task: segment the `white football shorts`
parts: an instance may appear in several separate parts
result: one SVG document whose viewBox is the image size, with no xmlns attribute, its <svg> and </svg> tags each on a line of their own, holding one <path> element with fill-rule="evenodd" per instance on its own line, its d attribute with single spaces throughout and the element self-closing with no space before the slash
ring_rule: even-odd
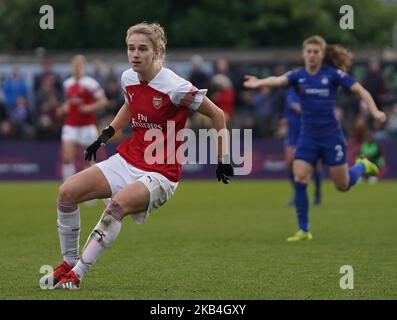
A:
<svg viewBox="0 0 397 320">
<path fill-rule="evenodd" d="M 156 172 L 150 172 L 141 170 L 128 163 L 124 158 L 117 153 L 106 160 L 98 163 L 96 165 L 102 172 L 106 178 L 110 186 L 112 193 L 112 197 L 118 192 L 128 185 L 136 181 L 140 181 L 146 186 L 150 193 L 150 200 L 147 210 L 140 213 L 132 214 L 132 218 L 136 224 L 142 224 L 148 217 L 150 212 L 160 207 L 170 199 L 174 193 L 179 183 L 171 181 L 161 174 Z"/>
<path fill-rule="evenodd" d="M 62 128 L 62 133 L 61 137 L 62 141 L 71 141 L 82 146 L 86 147 L 93 143 L 96 139 L 98 135 L 98 131 L 96 125 L 92 124 L 93 125 L 76 126 L 64 125 Z"/>
</svg>

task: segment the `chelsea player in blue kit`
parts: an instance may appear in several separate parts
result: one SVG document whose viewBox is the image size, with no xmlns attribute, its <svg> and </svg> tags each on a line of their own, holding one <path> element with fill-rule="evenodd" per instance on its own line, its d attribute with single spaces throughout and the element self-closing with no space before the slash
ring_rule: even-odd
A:
<svg viewBox="0 0 397 320">
<path fill-rule="evenodd" d="M 312 36 L 304 41 L 302 53 L 304 61 L 304 67 L 289 72 L 281 76 L 271 76 L 263 79 L 259 79 L 253 76 L 247 76 L 243 86 L 253 89 L 264 86 L 274 87 L 288 85 L 294 87 L 300 99 L 302 110 L 301 130 L 296 149 L 293 166 L 295 185 L 295 204 L 299 227 L 298 231 L 286 240 L 290 242 L 313 239 L 309 229 L 307 187 L 316 164 L 319 159 L 329 167 L 331 177 L 336 188 L 341 191 L 347 191 L 356 184 L 360 176 L 364 174 L 376 176 L 378 172 L 377 166 L 364 158 L 359 158 L 353 166 L 349 168 L 346 161 L 346 142 L 339 122 L 335 114 L 335 100 L 337 88 L 341 86 L 354 92 L 364 101 L 375 120 L 382 122 L 386 122 L 386 115 L 378 109 L 372 97 L 364 87 L 345 73 L 351 64 L 351 54 L 345 49 L 338 45 L 327 45 L 326 41 L 320 36 Z"/>
<path fill-rule="evenodd" d="M 287 124 L 287 132 L 284 141 L 285 158 L 287 163 L 288 171 L 288 177 L 292 184 L 294 191 L 294 177 L 292 167 L 298 139 L 300 131 L 301 121 L 301 112 L 302 112 L 299 98 L 293 87 L 289 87 L 285 93 L 285 99 L 286 101 L 284 113 L 284 120 Z M 322 181 L 321 166 L 317 165 L 314 169 L 313 174 L 313 179 L 315 183 L 315 191 L 313 205 L 320 205 L 321 201 L 321 185 Z M 288 201 L 288 205 L 294 205 L 294 196 Z"/>
</svg>

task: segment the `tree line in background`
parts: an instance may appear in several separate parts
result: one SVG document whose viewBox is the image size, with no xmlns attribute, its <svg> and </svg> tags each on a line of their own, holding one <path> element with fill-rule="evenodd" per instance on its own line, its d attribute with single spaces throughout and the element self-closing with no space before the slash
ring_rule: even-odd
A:
<svg viewBox="0 0 397 320">
<path fill-rule="evenodd" d="M 351 47 L 364 46 L 374 46 L 383 47 L 392 45 L 392 29 L 397 20 L 397 3 L 393 0 L 251 0 L 95 0 L 49 0 L 45 1 L 41 0 L 0 0 L 0 53 L 44 47 L 50 50 L 79 49 L 117 49 L 123 47 L 127 28 L 136 23 L 144 20 L 149 22 L 156 21 L 165 27 L 168 39 L 168 46 L 174 48 L 191 48 L 198 47 L 215 48 L 224 47 L 253 49 L 260 47 L 293 47 L 300 46 L 303 39 L 313 34 L 323 35 L 331 43 L 341 43 Z M 54 30 L 43 30 L 38 26 L 41 16 L 38 9 L 46 3 L 54 8 Z M 354 30 L 342 30 L 339 26 L 339 21 L 343 14 L 339 12 L 341 5 L 351 5 L 354 10 Z"/>
</svg>

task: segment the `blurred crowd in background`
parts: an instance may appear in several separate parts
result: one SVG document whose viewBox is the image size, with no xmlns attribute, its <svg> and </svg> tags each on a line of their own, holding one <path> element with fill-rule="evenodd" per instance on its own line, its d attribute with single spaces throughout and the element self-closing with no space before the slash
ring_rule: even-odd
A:
<svg viewBox="0 0 397 320">
<path fill-rule="evenodd" d="M 254 91 L 244 89 L 242 85 L 244 74 L 252 74 L 262 78 L 268 75 L 280 75 L 297 66 L 277 62 L 273 65 L 231 64 L 226 59 L 220 59 L 214 62 L 205 61 L 199 54 L 191 57 L 188 69 L 181 75 L 189 80 L 198 88 L 208 88 L 208 95 L 218 106 L 224 110 L 229 128 L 244 128 L 253 129 L 253 138 L 282 138 L 285 132 L 285 126 L 282 120 L 285 106 L 284 88 L 275 89 L 265 88 Z M 22 139 L 51 140 L 59 139 L 63 120 L 56 111 L 64 102 L 62 82 L 69 76 L 66 72 L 62 73 L 54 71 L 54 62 L 45 57 L 42 62 L 40 72 L 27 75 L 22 67 L 17 67 L 8 72 L 0 72 L 0 139 Z M 353 65 L 351 73 L 372 95 L 377 105 L 388 114 L 388 122 L 381 126 L 372 120 L 361 101 L 355 96 L 342 89 L 338 93 L 336 114 L 341 120 L 343 129 L 347 137 L 362 141 L 370 136 L 378 142 L 388 138 L 397 138 L 397 72 L 396 65 L 372 59 L 363 63 Z M 102 128 L 109 123 L 122 105 L 124 100 L 120 85 L 121 70 L 115 70 L 114 65 L 97 59 L 89 61 L 88 75 L 96 79 L 104 89 L 109 102 L 107 107 L 97 113 L 98 127 Z M 192 113 L 187 125 L 194 129 L 210 127 L 209 119 L 197 113 Z"/>
</svg>

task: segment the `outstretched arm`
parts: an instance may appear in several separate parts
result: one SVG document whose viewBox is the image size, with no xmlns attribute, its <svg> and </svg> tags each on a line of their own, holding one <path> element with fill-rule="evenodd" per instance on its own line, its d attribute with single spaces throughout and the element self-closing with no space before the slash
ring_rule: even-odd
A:
<svg viewBox="0 0 397 320">
<path fill-rule="evenodd" d="M 245 80 L 243 84 L 247 88 L 254 89 L 265 86 L 272 87 L 284 86 L 288 85 L 288 79 L 285 75 L 279 76 L 271 76 L 266 78 L 260 79 L 254 76 L 246 75 L 244 77 Z"/>
<path fill-rule="evenodd" d="M 386 121 L 386 114 L 378 109 L 371 95 L 360 83 L 356 82 L 351 86 L 351 91 L 359 95 L 362 100 L 366 103 L 370 112 L 374 118 L 382 123 Z"/>
</svg>

